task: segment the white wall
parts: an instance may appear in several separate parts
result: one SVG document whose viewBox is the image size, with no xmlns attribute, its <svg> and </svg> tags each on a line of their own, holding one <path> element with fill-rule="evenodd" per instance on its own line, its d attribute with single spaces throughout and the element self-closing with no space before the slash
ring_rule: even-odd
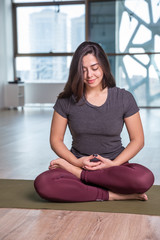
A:
<svg viewBox="0 0 160 240">
<path fill-rule="evenodd" d="M 13 54 L 12 35 L 12 17 L 11 12 L 12 14 L 11 7 L 11 0 L 0 0 L 0 108 L 3 108 L 4 106 L 4 85 L 9 81 L 13 81 L 13 75 L 14 77 L 13 70 Z"/>
<path fill-rule="evenodd" d="M 53 103 L 55 102 L 57 97 L 61 91 L 62 91 L 64 87 L 64 83 L 26 83 L 25 86 L 25 103 L 28 104 L 41 103 L 39 104 L 48 103 Z"/>
</svg>

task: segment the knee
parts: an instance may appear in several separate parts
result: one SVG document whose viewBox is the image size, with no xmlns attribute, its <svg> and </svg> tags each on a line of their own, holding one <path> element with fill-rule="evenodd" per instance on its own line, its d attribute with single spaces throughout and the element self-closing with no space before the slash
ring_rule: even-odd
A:
<svg viewBox="0 0 160 240">
<path fill-rule="evenodd" d="M 135 183 L 135 187 L 137 191 L 135 192 L 140 193 L 144 193 L 149 190 L 152 185 L 153 185 L 154 181 L 154 176 L 152 172 L 148 169 L 143 173 L 145 174 L 142 174 L 138 177 L 136 178 Z"/>
<path fill-rule="evenodd" d="M 41 197 L 45 199 L 48 199 L 47 194 L 48 191 L 47 190 L 48 183 L 49 177 L 48 179 L 49 172 L 47 171 L 42 173 L 38 176 L 37 176 L 34 182 L 34 186 L 36 191 L 39 195 Z"/>
<path fill-rule="evenodd" d="M 59 196 L 63 195 L 63 192 L 67 189 L 64 189 L 64 187 L 66 179 L 71 179 L 71 181 L 74 177 L 74 176 L 66 171 L 65 171 L 62 169 L 55 169 L 54 171 L 50 170 L 46 171 L 42 173 L 35 179 L 34 184 L 35 189 L 41 198 L 52 201 L 56 201 L 59 200 Z M 78 178 L 75 177 L 77 181 Z"/>
<path fill-rule="evenodd" d="M 45 177 L 43 173 L 42 172 L 39 176 L 38 175 L 34 181 L 34 187 L 36 191 L 40 196 L 44 194 L 41 194 L 42 190 L 43 192 L 44 187 L 45 183 L 44 185 L 45 179 Z"/>
</svg>

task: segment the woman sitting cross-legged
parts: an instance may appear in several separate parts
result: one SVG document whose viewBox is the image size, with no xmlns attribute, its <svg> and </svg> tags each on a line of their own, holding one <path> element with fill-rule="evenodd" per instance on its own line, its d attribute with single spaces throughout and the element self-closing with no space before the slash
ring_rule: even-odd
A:
<svg viewBox="0 0 160 240">
<path fill-rule="evenodd" d="M 68 80 L 63 92 L 59 94 L 58 98 L 54 106 L 54 112 L 51 126 L 50 141 L 52 149 L 60 157 L 50 162 L 49 170 L 42 173 L 36 178 L 34 184 L 36 190 L 41 197 L 50 201 L 63 202 L 107 201 L 108 200 L 125 200 L 130 199 L 147 200 L 146 191 L 153 185 L 154 177 L 151 171 L 144 166 L 134 163 L 129 162 L 142 148 L 144 144 L 144 135 L 138 107 L 134 98 L 130 92 L 116 87 L 114 77 L 112 76 L 108 59 L 105 53 L 99 44 L 92 42 L 83 42 L 77 49 L 74 54 L 72 60 Z M 63 142 L 67 124 L 69 128 L 72 136 L 72 146 L 70 151 Z M 121 133 L 125 123 L 130 139 L 128 146 L 124 147 L 121 142 Z"/>
</svg>

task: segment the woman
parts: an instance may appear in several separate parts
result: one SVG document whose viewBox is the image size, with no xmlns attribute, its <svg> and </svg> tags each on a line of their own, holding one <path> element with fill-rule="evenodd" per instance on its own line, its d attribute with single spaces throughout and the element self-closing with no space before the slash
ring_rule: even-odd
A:
<svg viewBox="0 0 160 240">
<path fill-rule="evenodd" d="M 75 52 L 71 63 L 69 77 L 63 92 L 59 95 L 54 108 L 54 112 L 51 127 L 50 141 L 52 149 L 59 157 L 59 158 L 50 162 L 49 170 L 39 175 L 35 181 L 35 188 L 41 197 L 51 201 L 66 202 L 94 201 L 135 199 L 144 200 L 148 199 L 145 192 L 153 185 L 154 177 L 151 171 L 142 165 L 132 163 L 128 163 L 142 148 L 144 144 L 144 136 L 138 107 L 132 95 L 128 91 L 116 87 L 114 78 L 112 76 L 108 60 L 104 51 L 97 43 L 91 42 L 83 42 Z M 125 123 L 129 135 L 130 141 L 126 148 L 122 146 L 120 134 Z M 67 125 L 69 126 L 72 137 L 72 146 L 71 150 L 67 149 L 63 141 Z"/>
</svg>

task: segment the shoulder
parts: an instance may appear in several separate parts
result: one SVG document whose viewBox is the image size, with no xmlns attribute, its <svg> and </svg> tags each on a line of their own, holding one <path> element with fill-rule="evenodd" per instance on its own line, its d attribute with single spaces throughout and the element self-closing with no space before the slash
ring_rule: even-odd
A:
<svg viewBox="0 0 160 240">
<path fill-rule="evenodd" d="M 128 91 L 127 91 L 124 89 L 117 87 L 112 87 L 114 88 L 109 88 L 109 92 L 111 100 L 114 101 L 121 101 L 119 102 L 123 101 L 123 97 L 126 96 Z"/>
<path fill-rule="evenodd" d="M 67 118 L 68 114 L 69 114 L 70 106 L 74 101 L 73 97 L 71 96 L 72 97 L 62 98 L 57 98 L 57 99 L 54 106 L 54 110 L 64 117 Z"/>
<path fill-rule="evenodd" d="M 58 97 L 55 104 L 59 103 L 64 104 L 68 104 L 70 101 L 70 97 L 64 98 L 60 98 Z"/>
<path fill-rule="evenodd" d="M 127 90 L 123 88 L 115 87 L 111 88 L 109 89 L 111 90 L 109 90 L 111 94 L 111 97 L 116 98 L 118 98 L 119 101 L 121 99 L 122 101 L 132 98 L 134 98 L 132 94 L 132 93 Z"/>
<path fill-rule="evenodd" d="M 110 87 L 110 91 L 114 94 L 118 94 L 116 95 L 121 94 L 122 95 L 129 92 L 130 91 L 125 90 L 127 89 L 116 87 L 112 87 L 111 89 Z"/>
<path fill-rule="evenodd" d="M 131 92 L 128 91 L 123 88 L 113 87 L 115 88 L 111 88 L 110 91 L 111 94 L 110 94 L 112 102 L 114 101 L 117 106 L 121 107 L 123 114 L 124 118 L 132 115 L 139 111 L 139 109 L 136 101 L 134 97 Z"/>
</svg>

